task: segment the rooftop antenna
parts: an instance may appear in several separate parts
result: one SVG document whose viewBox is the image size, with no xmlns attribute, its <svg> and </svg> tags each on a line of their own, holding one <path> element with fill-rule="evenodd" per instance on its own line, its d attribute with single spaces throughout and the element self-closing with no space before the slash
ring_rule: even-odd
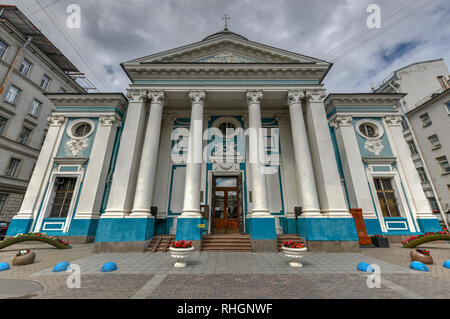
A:
<svg viewBox="0 0 450 319">
<path fill-rule="evenodd" d="M 222 19 L 225 21 L 225 26 L 224 30 L 228 30 L 228 20 L 230 20 L 230 19 L 226 13 Z"/>
</svg>

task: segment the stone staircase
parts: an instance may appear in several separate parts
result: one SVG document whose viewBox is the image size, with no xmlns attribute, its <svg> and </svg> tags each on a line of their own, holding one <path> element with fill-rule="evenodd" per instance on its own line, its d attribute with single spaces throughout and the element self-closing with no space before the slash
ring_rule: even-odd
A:
<svg viewBox="0 0 450 319">
<path fill-rule="evenodd" d="M 204 235 L 202 241 L 202 251 L 214 251 L 219 252 L 219 251 L 242 252 L 252 252 L 252 247 L 249 235 L 233 234 L 213 234 L 209 235 Z"/>
<path fill-rule="evenodd" d="M 305 240 L 297 235 L 293 234 L 284 234 L 280 235 L 277 235 L 278 250 L 280 251 L 284 241 L 287 241 L 292 240 L 292 241 L 305 243 Z"/>
<path fill-rule="evenodd" d="M 147 249 L 147 252 L 155 253 L 159 253 L 159 252 L 163 253 L 168 252 L 171 243 L 175 240 L 175 236 L 173 235 L 155 235 L 150 242 Z"/>
</svg>

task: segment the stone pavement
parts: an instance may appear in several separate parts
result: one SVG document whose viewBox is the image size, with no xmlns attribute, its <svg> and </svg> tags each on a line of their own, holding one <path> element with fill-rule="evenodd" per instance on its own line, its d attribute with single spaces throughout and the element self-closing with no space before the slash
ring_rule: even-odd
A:
<svg viewBox="0 0 450 319">
<path fill-rule="evenodd" d="M 59 250 L 41 247 L 37 252 L 37 265 L 16 267 L 0 273 L 0 287 L 5 282 L 3 278 L 14 278 L 29 279 L 40 283 L 43 287 L 38 292 L 35 286 L 24 292 L 23 298 L 135 298 L 140 299 L 175 298 L 179 299 L 204 298 L 229 299 L 256 298 L 260 299 L 269 298 L 295 299 L 302 298 L 329 298 L 346 299 L 369 298 L 450 298 L 450 270 L 442 267 L 442 263 L 430 266 L 431 274 L 409 270 L 409 250 L 396 247 L 388 249 L 363 249 L 362 253 L 331 253 L 325 254 L 307 253 L 303 260 L 304 268 L 290 268 L 287 260 L 278 253 L 196 252 L 189 260 L 187 268 L 173 268 L 174 261 L 169 254 L 129 253 L 92 254 L 92 245 L 79 245 L 70 250 Z M 62 259 L 81 266 L 81 288 L 68 289 L 66 282 L 69 272 L 53 273 L 51 268 Z M 356 267 L 360 261 L 377 264 L 381 267 L 381 288 L 368 289 L 366 282 L 368 274 L 359 272 Z M 450 252 L 447 246 L 431 249 L 436 262 L 450 258 L 446 257 Z M 101 273 L 100 268 L 106 261 L 115 261 L 118 266 L 118 271 L 107 273 Z M 13 251 L 0 253 L 0 261 L 8 261 L 19 247 L 15 246 Z M 6 297 L 0 293 L 0 298 Z"/>
</svg>

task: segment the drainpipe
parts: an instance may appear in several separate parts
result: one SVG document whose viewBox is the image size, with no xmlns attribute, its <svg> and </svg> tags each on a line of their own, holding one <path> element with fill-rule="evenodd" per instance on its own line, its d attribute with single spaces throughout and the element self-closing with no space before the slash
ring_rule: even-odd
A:
<svg viewBox="0 0 450 319">
<path fill-rule="evenodd" d="M 406 109 L 403 102 L 403 98 L 399 100 L 403 113 L 403 116 L 408 126 L 414 142 L 417 146 L 417 150 L 422 161 L 424 170 L 426 174 L 434 195 L 443 220 L 447 230 L 450 230 L 449 225 L 441 204 L 439 200 L 434 186 L 427 167 L 423 159 L 422 153 L 418 144 L 417 141 L 416 137 L 411 127 L 409 120 L 406 115 Z M 392 88 L 393 88 L 396 93 L 400 93 L 398 89 L 392 85 L 391 81 L 388 85 Z"/>
<path fill-rule="evenodd" d="M 19 58 L 22 54 L 25 47 L 32 41 L 32 37 L 30 36 L 29 36 L 26 42 L 21 46 L 17 52 L 14 60 L 10 67 L 1 84 L 0 89 L 0 96 L 3 92 L 7 82 L 17 63 Z M 0 12 L 0 18 L 2 18 L 2 23 L 4 20 L 4 18 L 2 16 L 4 10 L 3 8 Z"/>
</svg>

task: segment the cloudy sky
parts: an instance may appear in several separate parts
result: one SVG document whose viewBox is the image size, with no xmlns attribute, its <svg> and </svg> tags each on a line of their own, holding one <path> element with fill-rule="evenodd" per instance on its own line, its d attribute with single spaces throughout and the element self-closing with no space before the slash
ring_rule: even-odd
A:
<svg viewBox="0 0 450 319">
<path fill-rule="evenodd" d="M 370 90 L 371 82 L 377 84 L 394 70 L 418 61 L 442 58 L 450 67 L 450 2 L 446 0 L 256 0 L 30 0 L 1 0 L 1 4 L 16 4 L 50 40 L 91 80 L 100 91 L 124 92 L 129 82 L 119 64 L 126 61 L 198 41 L 224 28 L 222 17 L 226 14 L 231 17 L 229 29 L 246 37 L 250 40 L 333 62 L 334 66 L 324 81 L 328 92 L 362 92 Z M 81 29 L 68 29 L 66 21 L 69 15 L 66 11 L 69 4 L 78 4 L 81 9 Z M 368 29 L 367 24 L 367 6 L 373 3 L 381 7 L 381 28 Z"/>
</svg>

